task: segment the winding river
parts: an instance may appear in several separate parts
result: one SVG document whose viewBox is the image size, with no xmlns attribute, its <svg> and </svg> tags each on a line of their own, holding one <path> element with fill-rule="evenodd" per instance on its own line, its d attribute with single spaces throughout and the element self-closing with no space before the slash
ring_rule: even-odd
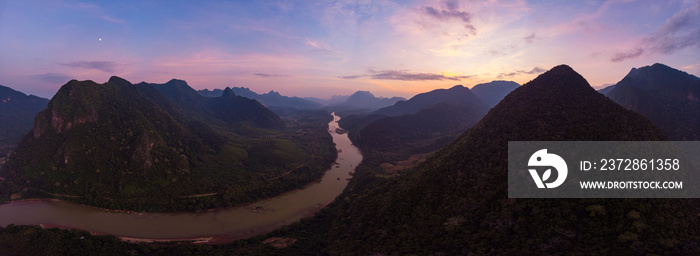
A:
<svg viewBox="0 0 700 256">
<path fill-rule="evenodd" d="M 243 239 L 268 232 L 297 221 L 304 217 L 312 215 L 316 211 L 333 201 L 345 188 L 355 168 L 362 160 L 362 156 L 358 149 L 352 145 L 346 133 L 338 134 L 336 130 L 340 118 L 333 113 L 334 120 L 329 123 L 329 130 L 339 152 L 337 161 L 324 175 L 319 182 L 312 183 L 301 189 L 288 192 L 276 197 L 241 206 L 199 213 L 132 213 L 113 211 L 56 200 L 35 200 L 21 201 L 0 205 L 0 227 L 13 223 L 17 225 L 37 225 L 85 230 L 99 234 L 111 234 L 128 241 L 193 240 L 208 242 L 213 238 L 220 238 L 224 240 Z"/>
</svg>

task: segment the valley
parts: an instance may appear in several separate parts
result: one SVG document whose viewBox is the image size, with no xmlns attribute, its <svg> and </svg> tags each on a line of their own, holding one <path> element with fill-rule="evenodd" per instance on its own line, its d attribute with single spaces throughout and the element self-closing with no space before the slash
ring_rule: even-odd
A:
<svg viewBox="0 0 700 256">
<path fill-rule="evenodd" d="M 333 132 L 338 126 L 339 117 L 335 116 L 334 120 L 327 124 L 339 155 L 333 166 L 324 172 L 323 177 L 299 189 L 286 192 L 278 196 L 231 207 L 211 209 L 201 213 L 192 213 L 178 212 L 160 213 L 129 211 L 116 211 L 81 205 L 60 200 L 36 199 L 21 200 L 6 204 L 0 205 L 0 226 L 15 225 L 39 225 L 43 227 L 53 227 L 88 231 L 95 234 L 114 235 L 125 241 L 203 241 L 207 243 L 219 243 L 248 238 L 266 233 L 313 215 L 317 211 L 335 199 L 345 188 L 352 176 L 350 174 L 362 159 L 362 155 L 351 143 L 346 134 L 341 134 Z M 205 194 L 201 196 L 214 196 L 211 194 Z"/>
</svg>

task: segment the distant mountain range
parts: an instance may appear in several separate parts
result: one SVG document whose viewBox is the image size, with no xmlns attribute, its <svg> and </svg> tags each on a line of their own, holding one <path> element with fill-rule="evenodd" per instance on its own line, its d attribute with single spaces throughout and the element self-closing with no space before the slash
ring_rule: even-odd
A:
<svg viewBox="0 0 700 256">
<path fill-rule="evenodd" d="M 323 105 L 319 103 L 298 97 L 293 97 L 283 96 L 274 90 L 264 94 L 259 94 L 252 91 L 248 88 L 240 87 L 232 87 L 231 89 L 236 95 L 257 100 L 264 105 L 268 107 L 278 107 L 304 109 L 318 109 L 323 107 Z M 212 92 L 206 89 L 198 91 L 200 95 L 208 97 L 218 97 L 223 94 L 223 90 L 219 89 L 214 89 Z"/>
<path fill-rule="evenodd" d="M 372 114 L 391 116 L 397 116 L 416 113 L 421 110 L 435 105 L 441 103 L 454 106 L 464 106 L 464 107 L 477 109 L 485 112 L 487 109 L 482 101 L 472 93 L 470 89 L 462 86 L 461 84 L 448 89 L 439 89 L 424 93 L 419 94 L 406 101 L 400 101 L 391 106 L 383 108 L 373 112 Z"/>
<path fill-rule="evenodd" d="M 406 101 L 400 101 L 391 106 L 380 109 L 368 115 L 352 115 L 342 119 L 340 125 L 350 131 L 350 135 L 363 150 L 368 152 L 385 151 L 395 154 L 396 160 L 407 157 L 412 154 L 426 153 L 440 148 L 473 125 L 486 114 L 489 108 L 467 88 L 459 85 L 448 89 L 439 89 L 417 95 Z M 395 150 L 386 150 L 390 148 Z"/>
<path fill-rule="evenodd" d="M 363 164 L 358 169 L 342 200 L 293 233 L 307 235 L 296 243 L 320 246 L 327 252 L 350 251 L 359 255 L 383 254 L 390 252 L 419 252 L 426 255 L 458 255 L 471 254 L 506 255 L 521 254 L 546 255 L 564 252 L 584 252 L 588 254 L 686 254 L 698 248 L 682 245 L 697 240 L 697 230 L 684 228 L 700 225 L 700 219 L 692 217 L 700 210 L 697 200 L 615 199 L 509 199 L 507 195 L 507 157 L 508 141 L 589 140 L 666 140 L 662 132 L 643 116 L 623 108 L 595 91 L 581 76 L 568 66 L 557 66 L 510 93 L 477 124 L 423 163 L 402 173 L 394 179 L 387 179 Z M 670 233 L 676 246 L 665 246 Z M 305 250 L 299 247 L 286 252 L 291 253 Z"/>
<path fill-rule="evenodd" d="M 389 148 L 395 149 L 383 154 L 394 154 L 396 159 L 405 158 L 412 154 L 426 153 L 440 148 L 472 126 L 485 115 L 492 106 L 487 105 L 469 88 L 458 85 L 448 89 L 439 89 L 417 95 L 406 101 L 400 101 L 391 106 L 380 109 L 365 115 L 349 115 L 340 120 L 340 125 L 350 131 L 350 135 L 360 147 L 368 151 L 385 151 Z M 487 98 L 491 103 L 499 101 L 507 94 L 518 87 L 518 83 L 502 81 L 492 82 L 475 86 L 482 96 Z"/>
<path fill-rule="evenodd" d="M 222 91 L 222 95 L 218 97 L 206 97 L 202 96 L 195 90 L 188 85 L 185 81 L 174 79 L 164 84 L 152 84 L 140 83 L 135 86 L 140 87 L 147 85 L 151 86 L 160 92 L 160 94 L 171 100 L 189 114 L 201 117 L 211 121 L 213 119 L 222 121 L 229 125 L 235 123 L 243 121 L 249 121 L 260 127 L 267 128 L 280 128 L 284 126 L 284 122 L 274 113 L 255 100 L 245 97 L 237 96 L 230 87 Z"/>
<path fill-rule="evenodd" d="M 304 99 L 318 103 L 324 106 L 333 105 L 341 103 L 346 101 L 350 96 L 351 95 L 334 95 L 329 99 L 322 99 L 314 97 L 304 97 Z"/>
<path fill-rule="evenodd" d="M 50 100 L 31 95 L 27 96 L 26 94 L 16 91 L 8 87 L 0 86 L 0 157 L 9 152 L 16 144 L 20 142 L 21 138 L 32 129 L 35 115 L 45 108 Z"/>
<path fill-rule="evenodd" d="M 506 95 L 520 86 L 519 84 L 511 81 L 491 81 L 493 82 L 478 84 L 471 88 L 471 92 L 484 102 L 489 108 L 491 108 L 498 104 Z"/>
<path fill-rule="evenodd" d="M 700 140 L 700 78 L 662 64 L 657 63 L 652 65 L 639 68 L 633 68 L 620 82 L 599 91 L 624 107 L 638 112 L 647 117 L 659 127 L 673 140 Z"/>
<path fill-rule="evenodd" d="M 374 111 L 381 108 L 393 105 L 397 102 L 406 100 L 405 98 L 399 97 L 386 98 L 382 97 L 376 97 L 368 91 L 357 91 L 348 97 L 344 102 L 335 104 L 328 105 L 327 108 L 336 111 L 354 111 L 369 112 Z"/>
</svg>

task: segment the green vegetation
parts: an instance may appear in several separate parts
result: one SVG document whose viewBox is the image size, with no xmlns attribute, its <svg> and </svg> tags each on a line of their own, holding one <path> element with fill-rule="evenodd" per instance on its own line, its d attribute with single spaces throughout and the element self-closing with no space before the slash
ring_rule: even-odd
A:
<svg viewBox="0 0 700 256">
<path fill-rule="evenodd" d="M 318 112 L 303 121 L 289 121 L 287 125 L 276 115 L 255 101 L 230 94 L 205 100 L 185 84 L 160 86 L 164 88 L 175 87 L 184 94 L 171 93 L 164 96 L 144 85 L 137 87 L 122 79 L 114 77 L 108 83 L 100 85 L 90 81 L 79 82 L 74 80 L 63 86 L 49 103 L 49 107 L 37 115 L 34 131 L 24 139 L 3 169 L 2 176 L 8 179 L 8 190 L 16 192 L 18 186 L 24 187 L 20 198 L 57 198 L 104 208 L 141 211 L 199 211 L 212 208 L 230 206 L 276 195 L 302 186 L 320 177 L 336 158 L 331 136 L 327 133 L 327 123 L 332 119 L 328 113 Z M 192 98 L 183 97 L 189 91 L 193 91 Z M 5 199 L 11 198 L 11 194 L 4 194 Z M 197 107 L 201 102 L 203 109 Z"/>
</svg>

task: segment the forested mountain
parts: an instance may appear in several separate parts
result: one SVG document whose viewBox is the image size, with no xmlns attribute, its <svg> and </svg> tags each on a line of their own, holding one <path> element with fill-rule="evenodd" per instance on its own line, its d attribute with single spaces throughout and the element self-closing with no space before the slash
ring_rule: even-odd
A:
<svg viewBox="0 0 700 256">
<path fill-rule="evenodd" d="M 421 110 L 431 107 L 441 103 L 454 106 L 462 106 L 479 111 L 486 111 L 487 109 L 482 101 L 473 94 L 470 90 L 471 89 L 458 85 L 448 89 L 438 89 L 428 92 L 419 94 L 406 101 L 400 101 L 391 106 L 383 108 L 373 112 L 373 114 L 389 116 L 397 116 L 409 114 L 414 114 Z"/>
<path fill-rule="evenodd" d="M 48 99 L 41 98 L 33 95 L 28 95 L 0 85 L 0 158 L 7 153 L 18 143 L 24 135 L 31 131 L 34 121 L 34 117 L 48 105 Z"/>
<path fill-rule="evenodd" d="M 471 88 L 471 92 L 484 102 L 489 108 L 491 108 L 498 104 L 506 95 L 520 86 L 519 84 L 511 81 L 493 81 L 488 83 L 478 84 Z"/>
<path fill-rule="evenodd" d="M 319 213 L 315 220 L 300 225 L 305 231 L 291 231 L 287 236 L 300 238 L 293 250 L 316 248 L 332 255 L 350 252 L 357 255 L 408 253 L 427 255 L 469 255 L 568 254 L 693 254 L 698 252 L 698 229 L 687 229 L 700 225 L 700 218 L 694 217 L 700 209 L 697 200 L 675 199 L 508 199 L 507 194 L 507 141 L 588 140 L 664 140 L 662 132 L 643 116 L 623 108 L 592 89 L 583 77 L 567 66 L 557 66 L 509 94 L 475 126 L 423 163 L 402 173 L 399 177 L 384 181 L 375 169 L 361 165 L 345 194 L 326 211 Z"/>
<path fill-rule="evenodd" d="M 236 95 L 257 100 L 264 105 L 268 107 L 282 107 L 286 108 L 309 109 L 316 109 L 324 107 L 321 104 L 301 98 L 284 96 L 275 91 L 271 91 L 264 94 L 259 94 L 252 91 L 248 88 L 240 87 L 232 87 L 231 89 Z M 205 89 L 197 92 L 201 95 L 208 97 L 218 97 L 223 94 L 223 90 L 217 89 L 210 91 Z"/>
<path fill-rule="evenodd" d="M 113 77 L 107 83 L 99 84 L 89 81 L 71 81 L 62 87 L 48 104 L 47 108 L 38 114 L 31 133 L 26 135 L 0 173 L 8 181 L 28 188 L 24 196 L 55 197 L 106 208 L 157 211 L 200 210 L 231 205 L 278 194 L 301 186 L 321 176 L 336 155 L 325 126 L 331 115 L 304 123 L 295 123 L 290 129 L 282 130 L 284 123 L 279 117 L 254 100 L 234 95 L 228 87 L 220 98 L 205 98 L 199 95 L 183 81 L 173 80 L 163 85 L 142 83 L 136 86 L 121 78 Z M 266 181 L 294 168 L 304 169 L 271 182 Z M 187 196 L 209 193 L 213 196 L 191 198 Z M 247 129 L 225 125 L 244 123 Z"/>
<path fill-rule="evenodd" d="M 406 101 L 399 101 L 395 105 L 378 110 L 367 116 L 349 116 L 345 120 L 341 119 L 341 125 L 350 131 L 350 135 L 358 146 L 368 155 L 381 154 L 393 161 L 403 160 L 414 154 L 422 154 L 437 150 L 478 122 L 488 112 L 488 107 L 477 98 L 468 88 L 459 85 L 448 89 L 439 89 L 417 95 Z"/>
<path fill-rule="evenodd" d="M 368 91 L 358 91 L 348 97 L 344 102 L 336 104 L 329 105 L 328 108 L 335 110 L 362 110 L 366 112 L 370 112 L 384 107 L 390 106 L 394 104 L 399 101 L 406 100 L 405 98 L 399 97 L 386 98 L 382 97 L 376 97 Z"/>
<path fill-rule="evenodd" d="M 659 127 L 673 140 L 700 140 L 700 78 L 662 64 L 656 64 L 639 68 L 633 68 L 619 83 L 599 91 L 624 107 L 638 112 L 647 117 Z"/>
<path fill-rule="evenodd" d="M 284 126 L 284 122 L 275 114 L 254 99 L 238 96 L 229 88 L 226 88 L 219 97 L 204 97 L 182 80 L 173 79 L 165 84 L 152 84 L 142 83 L 135 85 L 138 87 L 151 86 L 157 90 L 164 96 L 169 99 L 186 113 L 190 115 L 206 119 L 206 121 L 222 121 L 229 125 L 241 122 L 250 122 L 262 128 L 280 128 Z"/>
</svg>

